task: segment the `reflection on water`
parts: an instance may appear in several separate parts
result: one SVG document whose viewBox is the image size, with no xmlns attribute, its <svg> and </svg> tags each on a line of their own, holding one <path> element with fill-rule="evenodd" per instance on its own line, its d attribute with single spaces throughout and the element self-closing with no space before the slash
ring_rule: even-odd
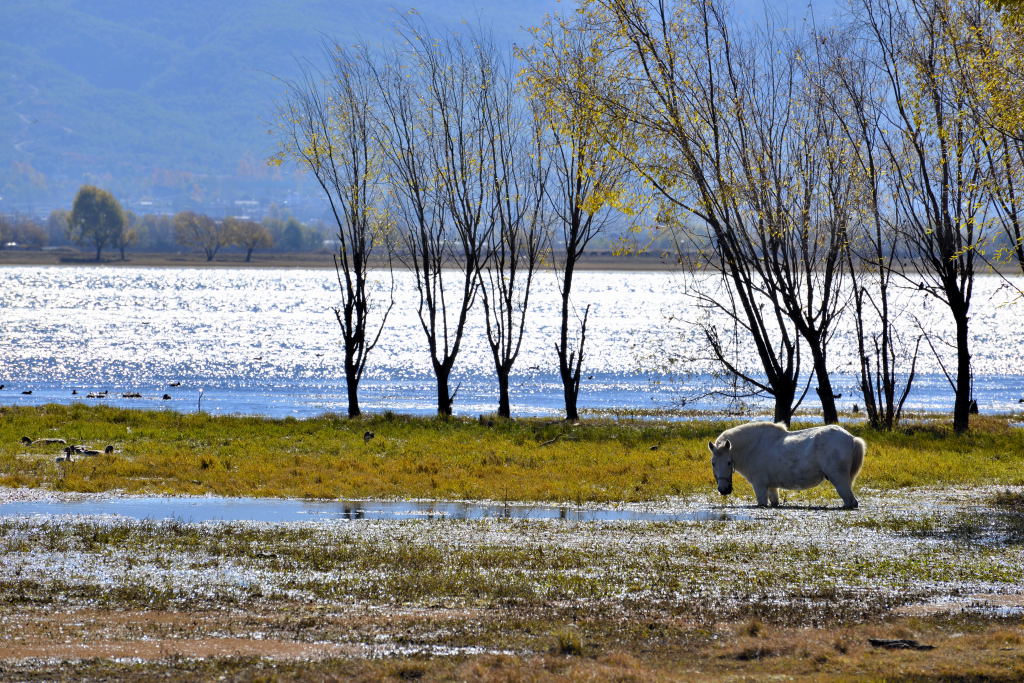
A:
<svg viewBox="0 0 1024 683">
<path fill-rule="evenodd" d="M 326 270 L 55 267 L 0 267 L 2 322 L 0 333 L 0 404 L 35 404 L 81 400 L 131 406 L 189 411 L 197 409 L 200 388 L 204 389 L 202 409 L 216 413 L 308 416 L 345 409 L 343 358 L 332 306 L 337 304 L 333 271 Z M 720 411 L 726 406 L 715 396 L 692 400 L 720 383 L 698 359 L 707 357 L 704 339 L 694 322 L 703 317 L 684 292 L 679 274 L 666 272 L 586 272 L 577 273 L 574 297 L 577 307 L 591 305 L 580 404 L 581 409 L 659 409 L 676 407 L 687 398 L 687 408 Z M 409 273 L 397 275 L 396 304 L 377 349 L 372 352 L 360 395 L 365 410 L 424 414 L 434 412 L 436 393 L 416 309 L 417 299 Z M 1024 395 L 1024 326 L 1019 324 L 1020 304 L 1000 306 L 999 278 L 981 277 L 975 290 L 977 302 L 972 317 L 976 395 L 983 412 L 1019 410 L 1017 399 Z M 557 414 L 563 405 L 552 342 L 557 332 L 558 295 L 552 275 L 545 272 L 539 277 L 526 338 L 512 378 L 512 409 L 519 415 Z M 455 411 L 472 415 L 496 410 L 496 386 L 479 310 L 473 316 L 452 376 L 452 387 L 459 386 Z M 841 411 L 859 402 L 854 330 L 846 323 L 829 343 Z M 931 354 L 922 354 L 908 409 L 948 410 L 953 400 L 939 364 Z M 949 329 L 942 306 L 915 300 L 914 314 L 929 331 Z M 383 303 L 389 283 L 378 278 L 374 292 L 378 304 Z M 751 353 L 736 362 L 755 373 L 757 358 Z M 905 316 L 905 333 L 913 338 L 918 327 Z M 88 392 L 110 391 L 105 398 L 87 399 Z M 142 398 L 120 397 L 138 391 Z"/>
<path fill-rule="evenodd" d="M 440 501 L 312 501 L 291 499 L 151 497 L 65 502 L 43 501 L 0 504 L 0 517 L 36 515 L 115 515 L 141 520 L 175 519 L 185 522 L 234 521 L 282 522 L 348 520 L 442 520 L 449 519 L 460 520 L 498 518 L 515 519 L 558 519 L 576 522 L 641 521 L 649 522 L 750 520 L 750 516 L 737 512 L 706 509 L 666 512 L 605 508 L 600 509 L 557 506 L 488 504 Z"/>
</svg>

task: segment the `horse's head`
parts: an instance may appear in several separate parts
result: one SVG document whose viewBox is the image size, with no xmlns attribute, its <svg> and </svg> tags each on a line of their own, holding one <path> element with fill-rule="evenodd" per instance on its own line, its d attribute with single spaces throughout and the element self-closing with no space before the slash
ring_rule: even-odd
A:
<svg viewBox="0 0 1024 683">
<path fill-rule="evenodd" d="M 729 495 L 732 491 L 733 461 L 731 451 L 731 445 L 730 441 L 726 439 L 721 441 L 720 446 L 714 442 L 708 442 L 708 447 L 712 454 L 712 466 L 719 492 L 723 495 Z"/>
</svg>

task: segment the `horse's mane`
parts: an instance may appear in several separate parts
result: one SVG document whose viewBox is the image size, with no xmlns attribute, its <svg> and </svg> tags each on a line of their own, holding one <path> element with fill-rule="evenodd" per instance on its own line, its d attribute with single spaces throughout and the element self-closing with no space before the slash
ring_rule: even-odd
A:
<svg viewBox="0 0 1024 683">
<path fill-rule="evenodd" d="M 763 434 L 765 430 L 781 432 L 785 434 L 791 433 L 786 427 L 784 422 L 748 422 L 748 423 L 737 425 L 731 429 L 724 430 L 721 435 L 727 438 L 734 438 L 739 435 L 743 441 L 750 437 L 759 432 Z"/>
</svg>

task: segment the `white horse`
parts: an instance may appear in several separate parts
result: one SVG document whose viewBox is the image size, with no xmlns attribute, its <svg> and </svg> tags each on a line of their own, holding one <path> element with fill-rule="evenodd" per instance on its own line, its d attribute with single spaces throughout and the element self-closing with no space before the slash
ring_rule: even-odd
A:
<svg viewBox="0 0 1024 683">
<path fill-rule="evenodd" d="M 805 489 L 813 487 L 827 479 L 843 499 L 845 508 L 852 509 L 859 505 L 852 491 L 852 485 L 861 468 L 866 451 L 866 443 L 835 424 L 791 432 L 782 424 L 755 422 L 737 426 L 722 432 L 715 441 L 708 444 L 712 454 L 712 465 L 719 491 L 723 496 L 732 493 L 732 470 L 739 472 L 753 487 L 759 506 L 779 506 L 778 489 Z"/>
</svg>

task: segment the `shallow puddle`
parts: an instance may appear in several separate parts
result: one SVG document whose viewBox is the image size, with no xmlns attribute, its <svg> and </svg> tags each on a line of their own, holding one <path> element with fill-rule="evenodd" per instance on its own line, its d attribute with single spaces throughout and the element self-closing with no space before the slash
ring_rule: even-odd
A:
<svg viewBox="0 0 1024 683">
<path fill-rule="evenodd" d="M 313 501 L 293 499 L 144 497 L 77 501 L 37 501 L 0 504 L 0 517 L 35 515 L 116 515 L 139 520 L 175 519 L 185 522 L 233 521 L 278 522 L 352 520 L 450 519 L 459 520 L 495 518 L 518 519 L 559 519 L 580 522 L 631 521 L 658 522 L 689 521 L 731 521 L 752 519 L 748 514 L 711 509 L 685 510 L 671 512 L 612 508 L 591 508 L 532 505 L 513 505 L 436 501 Z"/>
</svg>

